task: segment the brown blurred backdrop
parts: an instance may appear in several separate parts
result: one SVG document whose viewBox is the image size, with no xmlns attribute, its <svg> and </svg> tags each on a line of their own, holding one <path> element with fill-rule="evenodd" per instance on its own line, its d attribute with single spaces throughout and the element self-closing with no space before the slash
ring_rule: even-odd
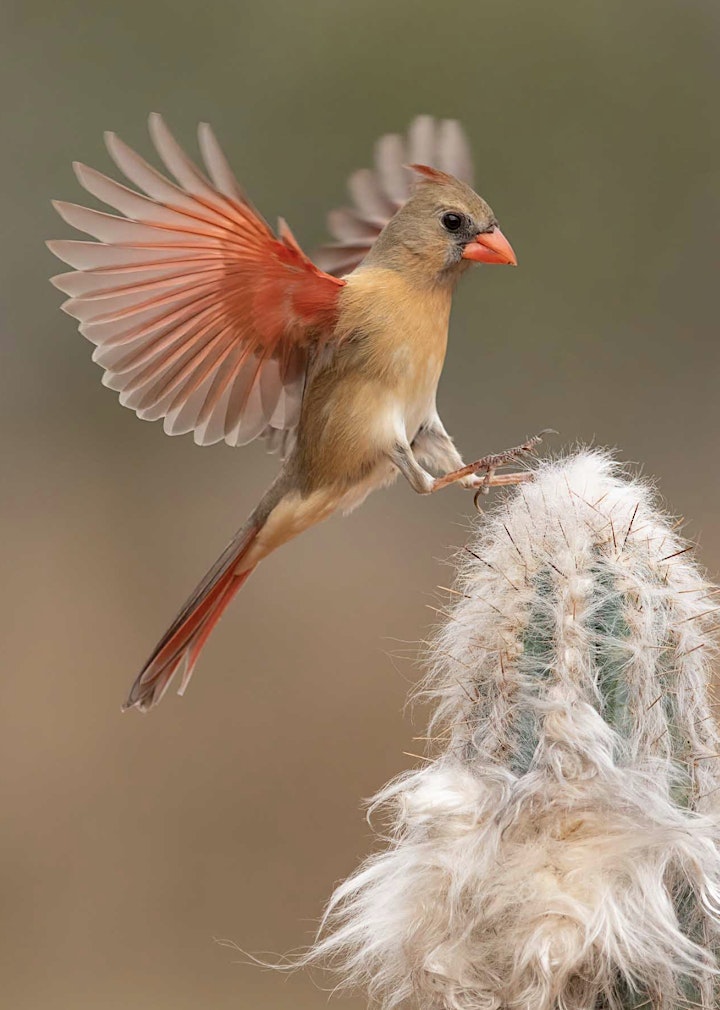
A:
<svg viewBox="0 0 720 1010">
<path fill-rule="evenodd" d="M 151 717 L 119 713 L 130 680 L 185 596 L 257 499 L 277 467 L 260 447 L 199 449 L 120 408 L 46 277 L 63 269 L 42 246 L 45 238 L 71 235 L 50 209 L 49 198 L 80 199 L 71 159 L 108 170 L 101 134 L 110 128 L 148 155 L 145 115 L 160 110 L 189 146 L 197 120 L 210 119 L 253 198 L 268 215 L 284 214 L 307 248 L 323 238 L 323 213 L 342 200 L 347 172 L 367 162 L 376 135 L 404 127 L 418 111 L 463 119 L 475 146 L 480 190 L 493 205 L 520 258 L 519 270 L 478 269 L 465 279 L 457 300 L 440 409 L 466 457 L 501 448 L 546 425 L 558 428 L 564 444 L 595 438 L 655 473 L 673 510 L 685 514 L 711 571 L 720 567 L 717 385 L 720 365 L 717 319 L 720 8 L 716 0 L 356 0 L 140 0 L 77 2 L 6 0 L 0 15 L 0 81 L 3 95 L 2 262 L 3 601 L 0 987 L 3 1005 L 19 1010 L 266 1008 L 306 1010 L 324 1005 L 323 979 L 265 973 L 212 941 L 227 937 L 250 951 L 285 951 L 307 942 L 332 886 L 372 845 L 359 801 L 411 762 L 418 728 L 402 710 L 408 686 L 419 675 L 411 656 L 431 626 L 434 586 L 452 577 L 439 561 L 462 539 L 471 499 L 454 489 L 424 501 L 400 485 L 373 498 L 353 518 L 321 526 L 271 559 L 250 582 L 212 639 L 185 700 L 170 696 Z"/>
</svg>

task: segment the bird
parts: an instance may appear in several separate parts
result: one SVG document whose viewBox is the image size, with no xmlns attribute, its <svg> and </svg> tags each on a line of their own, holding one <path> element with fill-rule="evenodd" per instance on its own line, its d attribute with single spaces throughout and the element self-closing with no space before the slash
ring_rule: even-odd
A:
<svg viewBox="0 0 720 1010">
<path fill-rule="evenodd" d="M 494 473 L 535 443 L 465 464 L 437 413 L 436 392 L 446 353 L 452 294 L 461 275 L 473 264 L 517 265 L 516 257 L 491 208 L 472 188 L 472 161 L 465 133 L 456 120 L 417 116 L 406 133 L 382 136 L 375 149 L 375 168 L 357 171 L 348 182 L 353 205 L 330 212 L 328 223 L 334 240 L 310 259 L 281 218 L 275 233 L 243 191 L 208 123 L 198 126 L 198 143 L 205 168 L 202 172 L 176 141 L 160 114 L 149 116 L 149 131 L 166 176 L 112 133 L 104 134 L 108 153 L 131 187 L 77 162 L 73 168 L 82 188 L 118 213 L 108 213 L 61 201 L 52 201 L 63 221 L 97 241 L 61 240 L 47 242 L 51 252 L 73 269 L 51 279 L 68 297 L 61 308 L 80 322 L 79 331 L 96 346 L 92 358 L 104 371 L 102 382 L 142 419 L 162 419 L 169 435 L 193 432 L 195 443 L 241 445 L 263 437 L 284 461 L 276 479 L 183 606 L 134 681 L 123 708 L 152 709 L 180 670 L 180 694 L 184 693 L 204 645 L 223 612 L 259 562 L 284 543 L 338 511 L 349 513 L 371 493 L 402 475 L 414 491 L 425 495 L 453 483 L 475 490 L 527 480 L 529 472 Z"/>
</svg>

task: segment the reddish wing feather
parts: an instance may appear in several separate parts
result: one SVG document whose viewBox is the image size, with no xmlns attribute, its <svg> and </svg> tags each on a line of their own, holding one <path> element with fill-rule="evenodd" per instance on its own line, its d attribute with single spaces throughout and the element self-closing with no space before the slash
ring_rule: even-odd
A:
<svg viewBox="0 0 720 1010">
<path fill-rule="evenodd" d="M 159 115 L 150 116 L 150 131 L 162 161 L 179 182 L 171 182 L 112 134 L 107 136 L 108 151 L 127 178 L 145 192 L 139 193 L 83 165 L 76 165 L 77 177 L 86 190 L 125 216 L 119 217 L 65 203 L 54 204 L 65 221 L 100 241 L 48 243 L 53 252 L 78 271 L 53 278 L 55 284 L 71 296 L 62 308 L 81 321 L 80 331 L 97 346 L 92 358 L 105 369 L 104 383 L 120 392 L 120 401 L 147 419 L 165 418 L 165 430 L 173 435 L 192 430 L 199 445 L 224 440 L 235 445 L 275 432 L 289 432 L 297 423 L 308 353 L 313 344 L 331 339 L 337 314 L 338 293 L 343 283 L 318 269 L 303 252 L 283 221 L 277 238 L 242 193 L 209 126 L 200 125 L 200 146 L 211 179 L 202 174 L 177 144 Z"/>
</svg>

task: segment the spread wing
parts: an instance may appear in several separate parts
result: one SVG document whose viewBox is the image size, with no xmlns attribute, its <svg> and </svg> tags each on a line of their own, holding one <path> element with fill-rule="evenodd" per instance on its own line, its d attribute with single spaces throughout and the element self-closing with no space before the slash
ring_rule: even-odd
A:
<svg viewBox="0 0 720 1010">
<path fill-rule="evenodd" d="M 331 211 L 328 216 L 328 229 L 336 241 L 320 248 L 313 257 L 314 261 L 329 273 L 338 276 L 351 272 L 363 259 L 386 224 L 411 195 L 412 175 L 406 166 L 410 164 L 420 164 L 439 169 L 473 186 L 473 163 L 469 145 L 461 125 L 455 120 L 436 120 L 429 116 L 419 116 L 411 123 L 406 138 L 395 134 L 383 136 L 375 146 L 375 168 L 356 171 L 349 179 L 348 187 L 354 206 Z"/>
<path fill-rule="evenodd" d="M 164 419 L 164 430 L 172 435 L 193 431 L 198 445 L 224 441 L 239 446 L 263 434 L 280 443 L 297 424 L 308 357 L 314 346 L 332 338 L 341 281 L 319 270 L 302 251 L 283 221 L 276 236 L 248 201 L 233 174 L 209 126 L 201 123 L 198 140 L 209 178 L 196 167 L 178 145 L 160 116 L 153 114 L 148 126 L 160 159 L 177 181 L 167 179 L 113 134 L 106 135 L 107 148 L 117 167 L 141 192 L 131 189 L 86 166 L 75 164 L 76 176 L 86 190 L 124 216 L 117 216 L 59 201 L 54 205 L 66 222 L 99 241 L 58 241 L 47 243 L 52 251 L 75 270 L 53 278 L 53 283 L 70 296 L 62 308 L 80 321 L 80 332 L 96 345 L 93 358 L 104 370 L 103 384 L 120 392 L 120 401 L 146 420 Z"/>
</svg>

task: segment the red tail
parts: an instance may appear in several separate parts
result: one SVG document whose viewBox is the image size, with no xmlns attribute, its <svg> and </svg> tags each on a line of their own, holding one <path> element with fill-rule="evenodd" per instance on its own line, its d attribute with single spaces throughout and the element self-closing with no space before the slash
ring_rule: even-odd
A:
<svg viewBox="0 0 720 1010">
<path fill-rule="evenodd" d="M 236 575 L 237 565 L 253 543 L 261 524 L 252 524 L 241 529 L 196 589 L 157 646 L 133 684 L 124 708 L 137 707 L 144 712 L 160 701 L 177 671 L 184 666 L 179 694 L 184 692 L 203 646 L 228 604 L 250 575 L 253 568 Z"/>
</svg>

